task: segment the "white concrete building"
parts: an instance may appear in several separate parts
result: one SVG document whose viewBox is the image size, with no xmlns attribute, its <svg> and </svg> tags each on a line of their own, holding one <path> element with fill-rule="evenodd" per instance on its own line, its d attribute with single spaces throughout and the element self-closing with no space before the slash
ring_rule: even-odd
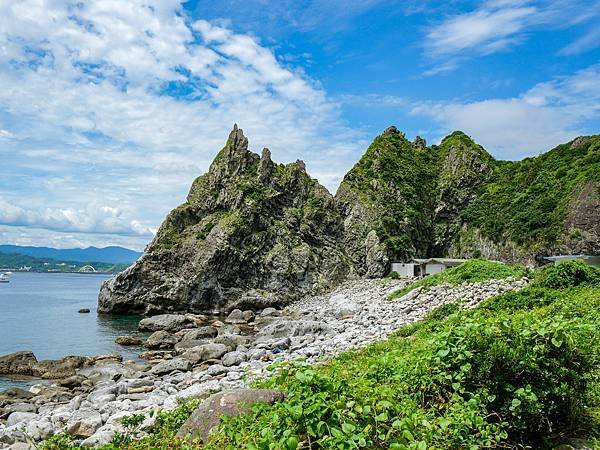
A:
<svg viewBox="0 0 600 450">
<path fill-rule="evenodd" d="M 391 264 L 391 271 L 398 273 L 400 277 L 421 277 L 432 274 L 439 273 L 448 268 L 458 266 L 467 260 L 463 259 L 439 258 L 429 258 L 425 259 L 415 258 L 407 262 L 395 262 Z"/>
</svg>

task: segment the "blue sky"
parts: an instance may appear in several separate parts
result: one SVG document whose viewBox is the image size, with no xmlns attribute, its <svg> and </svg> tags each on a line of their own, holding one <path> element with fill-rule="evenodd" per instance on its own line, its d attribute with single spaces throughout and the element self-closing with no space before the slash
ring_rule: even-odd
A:
<svg viewBox="0 0 600 450">
<path fill-rule="evenodd" d="M 411 138 L 419 134 L 434 143 L 454 129 L 464 130 L 499 159 L 518 159 L 542 152 L 582 134 L 594 134 L 600 131 L 600 1 L 556 0 L 431 1 L 247 0 L 243 1 L 99 0 L 92 2 L 21 0 L 0 3 L 0 242 L 64 247 L 117 244 L 140 249 L 149 241 L 166 213 L 184 200 L 191 181 L 205 171 L 235 121 L 245 130 L 254 151 L 268 145 L 277 161 L 305 160 L 310 173 L 334 192 L 343 174 L 356 162 L 374 136 L 393 123 Z"/>
</svg>

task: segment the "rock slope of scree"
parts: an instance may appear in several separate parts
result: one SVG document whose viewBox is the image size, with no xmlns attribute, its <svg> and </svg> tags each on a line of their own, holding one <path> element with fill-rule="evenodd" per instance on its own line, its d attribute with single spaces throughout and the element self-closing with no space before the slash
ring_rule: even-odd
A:
<svg viewBox="0 0 600 450">
<path fill-rule="evenodd" d="M 134 414 L 143 414 L 147 417 L 141 428 L 146 431 L 156 418 L 155 410 L 176 408 L 178 400 L 191 397 L 203 399 L 216 392 L 242 388 L 251 380 L 270 375 L 266 368 L 275 361 L 288 361 L 304 358 L 311 364 L 334 356 L 349 349 L 360 347 L 385 338 L 400 327 L 418 320 L 437 307 L 452 302 L 461 302 L 465 308 L 475 307 L 483 300 L 510 290 L 517 290 L 526 286 L 527 280 L 505 279 L 457 286 L 441 285 L 427 291 L 416 290 L 395 301 L 386 300 L 390 293 L 405 286 L 405 281 L 361 280 L 346 282 L 329 294 L 309 297 L 292 304 L 282 310 L 267 308 L 255 316 L 249 312 L 235 311 L 224 321 L 207 322 L 200 316 L 163 316 L 144 321 L 142 327 L 159 333 L 167 348 L 146 355 L 150 360 L 148 365 L 126 362 L 113 355 L 86 359 L 86 364 L 69 372 L 67 377 L 51 385 L 37 384 L 27 391 L 15 389 L 0 394 L 0 449 L 29 439 L 38 442 L 60 432 L 67 431 L 74 435 L 86 446 L 98 445 L 108 442 L 117 431 L 124 431 L 121 418 Z M 17 354 L 5 361 L 4 367 L 27 367 L 35 363 L 31 355 Z"/>
<path fill-rule="evenodd" d="M 99 297 L 98 311 L 104 313 L 134 312 L 148 314 L 179 311 L 205 313 L 228 311 L 234 308 L 280 306 L 292 300 L 338 284 L 348 274 L 349 266 L 343 251 L 338 245 L 341 228 L 341 218 L 335 208 L 332 194 L 307 174 L 302 160 L 286 165 L 273 163 L 268 149 L 264 149 L 261 156 L 249 151 L 247 137 L 235 126 L 225 146 L 215 158 L 208 172 L 195 180 L 185 203 L 175 209 L 168 215 L 142 257 L 130 268 L 103 284 Z"/>
</svg>

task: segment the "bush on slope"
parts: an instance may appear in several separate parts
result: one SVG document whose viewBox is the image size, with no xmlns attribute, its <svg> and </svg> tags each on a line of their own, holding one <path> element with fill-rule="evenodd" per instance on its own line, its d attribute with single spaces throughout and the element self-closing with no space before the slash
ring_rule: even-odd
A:
<svg viewBox="0 0 600 450">
<path fill-rule="evenodd" d="M 523 266 L 511 266 L 503 263 L 478 259 L 471 259 L 455 267 L 451 268 L 439 273 L 427 276 L 391 294 L 389 300 L 399 298 L 416 288 L 421 286 L 427 289 L 445 283 L 455 286 L 462 283 L 471 283 L 485 281 L 495 279 L 502 279 L 510 277 L 521 278 L 528 274 L 528 270 Z"/>
</svg>

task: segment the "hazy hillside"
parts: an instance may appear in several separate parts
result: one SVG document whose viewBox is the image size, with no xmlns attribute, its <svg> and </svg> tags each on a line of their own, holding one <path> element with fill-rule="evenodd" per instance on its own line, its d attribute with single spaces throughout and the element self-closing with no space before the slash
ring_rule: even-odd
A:
<svg viewBox="0 0 600 450">
<path fill-rule="evenodd" d="M 0 253 L 9 253 L 25 255 L 37 258 L 49 258 L 62 261 L 89 262 L 90 261 L 115 264 L 131 264 L 140 257 L 142 253 L 118 246 L 112 246 L 101 248 L 96 247 L 65 249 L 58 249 L 46 247 L 21 246 L 13 245 L 0 245 Z"/>
</svg>

